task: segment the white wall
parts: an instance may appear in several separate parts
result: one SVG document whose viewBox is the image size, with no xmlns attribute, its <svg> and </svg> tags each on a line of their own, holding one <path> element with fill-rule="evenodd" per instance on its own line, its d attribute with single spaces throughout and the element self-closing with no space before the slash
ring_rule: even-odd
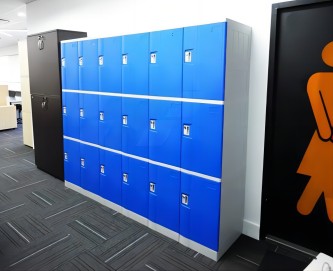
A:
<svg viewBox="0 0 333 271">
<path fill-rule="evenodd" d="M 20 90 L 20 70 L 19 66 L 18 49 L 17 45 L 15 46 L 8 47 L 2 48 L 0 50 L 0 85 L 8 85 L 9 90 L 21 91 Z"/>
<path fill-rule="evenodd" d="M 250 87 L 247 170 L 244 226 L 242 231 L 251 237 L 259 238 L 263 160 L 266 100 L 270 27 L 271 4 L 280 1 L 268 0 L 264 1 L 260 0 L 224 0 L 167 0 L 163 1 L 149 0 L 70 0 L 45 0 L 33 2 L 27 5 L 28 30 L 29 34 L 56 29 L 62 29 L 82 31 L 86 31 L 90 37 L 110 36 L 159 30 L 205 23 L 224 21 L 226 17 L 243 23 L 252 27 L 252 41 Z"/>
</svg>

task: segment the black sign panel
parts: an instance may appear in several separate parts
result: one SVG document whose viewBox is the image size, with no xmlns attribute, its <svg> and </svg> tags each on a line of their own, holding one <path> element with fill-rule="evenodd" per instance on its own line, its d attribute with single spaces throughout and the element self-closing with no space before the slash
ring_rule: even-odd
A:
<svg viewBox="0 0 333 271">
<path fill-rule="evenodd" d="M 266 117 L 266 127 L 262 211 L 261 236 L 272 235 L 303 246 L 313 250 L 333 255 L 333 104 L 333 1 L 293 1 L 273 5 L 269 71 L 269 76 Z"/>
</svg>

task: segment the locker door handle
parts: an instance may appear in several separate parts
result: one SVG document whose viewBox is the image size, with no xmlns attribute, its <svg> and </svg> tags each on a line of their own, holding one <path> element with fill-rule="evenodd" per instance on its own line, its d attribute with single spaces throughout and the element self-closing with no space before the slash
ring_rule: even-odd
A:
<svg viewBox="0 0 333 271">
<path fill-rule="evenodd" d="M 189 196 L 186 194 L 182 194 L 181 196 L 181 200 L 182 204 L 187 206 L 189 203 Z"/>
<path fill-rule="evenodd" d="M 39 50 L 43 50 L 44 48 L 44 36 L 40 35 L 39 37 L 38 35 L 38 46 Z"/>
<path fill-rule="evenodd" d="M 47 97 L 43 97 L 42 104 L 41 105 L 42 109 L 46 111 L 48 108 L 48 101 Z"/>
</svg>

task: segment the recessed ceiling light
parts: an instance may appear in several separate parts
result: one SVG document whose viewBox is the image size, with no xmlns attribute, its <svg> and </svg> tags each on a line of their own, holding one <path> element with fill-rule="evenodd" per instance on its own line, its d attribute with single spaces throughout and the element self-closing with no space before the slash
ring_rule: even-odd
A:
<svg viewBox="0 0 333 271">
<path fill-rule="evenodd" d="M 26 17 L 26 14 L 23 12 L 19 12 L 18 11 L 17 16 L 22 17 Z"/>
</svg>

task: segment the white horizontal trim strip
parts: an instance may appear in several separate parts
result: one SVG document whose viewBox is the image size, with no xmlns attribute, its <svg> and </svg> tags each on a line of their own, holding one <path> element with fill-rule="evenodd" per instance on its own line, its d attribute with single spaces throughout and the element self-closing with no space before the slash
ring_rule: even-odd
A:
<svg viewBox="0 0 333 271">
<path fill-rule="evenodd" d="M 133 98 L 138 99 L 160 100 L 163 101 L 173 101 L 178 102 L 197 103 L 206 104 L 223 105 L 224 101 L 219 100 L 197 99 L 189 98 L 171 97 L 163 96 L 141 95 L 136 94 L 116 93 L 107 92 L 91 91 L 79 90 L 63 89 L 62 91 L 65 93 L 74 93 L 92 95 L 110 96 L 117 97 Z"/>
<path fill-rule="evenodd" d="M 203 174 L 188 170 L 182 168 L 181 171 L 181 172 L 194 176 L 206 179 L 217 182 L 221 182 L 221 179 L 216 177 L 214 177 L 207 175 Z"/>
<path fill-rule="evenodd" d="M 216 177 L 211 176 L 196 172 L 185 169 L 171 165 L 163 163 L 146 158 L 134 155 L 117 150 L 101 146 L 100 145 L 87 142 L 74 138 L 67 136 L 64 135 L 63 138 L 66 139 L 77 142 L 82 144 L 87 145 L 94 147 L 121 155 L 141 161 L 149 163 L 155 165 L 178 171 L 194 176 L 210 180 L 216 182 L 221 183 L 221 179 Z"/>
</svg>

